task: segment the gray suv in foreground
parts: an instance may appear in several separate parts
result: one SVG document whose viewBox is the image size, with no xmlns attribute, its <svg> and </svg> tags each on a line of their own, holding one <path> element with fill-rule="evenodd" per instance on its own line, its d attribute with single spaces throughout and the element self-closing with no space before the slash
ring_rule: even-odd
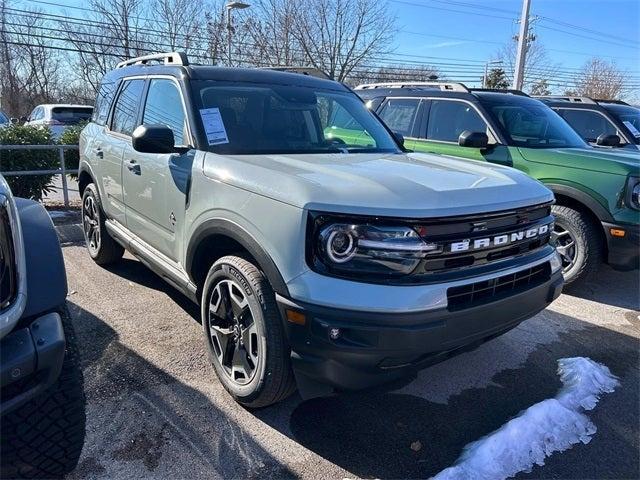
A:
<svg viewBox="0 0 640 480">
<path fill-rule="evenodd" d="M 147 56 L 123 62 L 102 80 L 92 122 L 81 132 L 79 177 L 86 241 L 90 255 L 101 265 L 119 260 L 125 248 L 178 289 L 200 304 L 204 340 L 219 380 L 237 401 L 249 407 L 266 406 L 287 397 L 297 386 L 304 398 L 342 390 L 360 389 L 395 379 L 501 334 L 545 308 L 559 295 L 563 284 L 560 261 L 548 238 L 553 228 L 552 193 L 540 183 L 511 168 L 427 154 L 410 153 L 353 92 L 340 83 L 293 73 L 263 69 L 238 69 L 191 65 L 182 53 Z"/>
<path fill-rule="evenodd" d="M 13 197 L 5 179 L 0 174 L 0 449 L 0 478 L 60 478 L 75 468 L 83 446 L 85 434 L 85 400 L 80 362 L 72 324 L 66 306 L 67 284 L 63 259 L 57 236 L 50 218 L 44 208 L 34 201 Z"/>
</svg>

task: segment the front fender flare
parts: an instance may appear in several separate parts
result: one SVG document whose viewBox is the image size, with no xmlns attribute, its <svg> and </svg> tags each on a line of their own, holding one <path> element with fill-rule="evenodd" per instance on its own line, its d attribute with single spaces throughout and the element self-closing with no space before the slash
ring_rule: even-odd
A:
<svg viewBox="0 0 640 480">
<path fill-rule="evenodd" d="M 589 208 L 600 221 L 609 222 L 614 222 L 614 220 L 610 213 L 598 202 L 593 197 L 574 187 L 568 185 L 545 183 L 546 186 L 552 190 L 554 194 L 559 194 L 575 200 Z"/>
<path fill-rule="evenodd" d="M 209 237 L 219 235 L 229 237 L 239 244 L 255 259 L 258 264 L 257 266 L 262 270 L 276 293 L 288 297 L 289 293 L 286 283 L 276 265 L 269 254 L 261 247 L 259 243 L 252 235 L 239 225 L 231 221 L 223 219 L 211 219 L 204 222 L 196 228 L 189 242 L 186 255 L 185 267 L 190 276 L 193 269 L 193 262 L 198 246 Z"/>
</svg>

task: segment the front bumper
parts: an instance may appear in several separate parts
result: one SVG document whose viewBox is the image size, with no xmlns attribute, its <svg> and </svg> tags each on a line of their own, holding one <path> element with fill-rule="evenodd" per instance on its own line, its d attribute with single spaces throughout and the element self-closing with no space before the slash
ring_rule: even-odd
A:
<svg viewBox="0 0 640 480">
<path fill-rule="evenodd" d="M 607 241 L 608 259 L 607 263 L 616 270 L 630 270 L 637 269 L 640 264 L 640 225 L 617 224 L 613 224 L 602 222 L 603 227 Z M 624 236 L 622 237 L 612 235 L 612 229 L 617 230 L 624 231 Z"/>
<path fill-rule="evenodd" d="M 57 313 L 49 313 L 36 319 L 27 327 L 14 331 L 0 340 L 0 413 L 3 415 L 19 407 L 41 393 L 57 380 L 62 367 L 65 351 L 65 339 L 61 316 Z"/>
<path fill-rule="evenodd" d="M 373 386 L 394 380 L 478 345 L 514 327 L 524 320 L 538 313 L 560 295 L 563 283 L 561 271 L 554 271 L 546 280 L 534 287 L 478 306 L 456 310 L 448 307 L 410 312 L 382 312 L 347 310 L 301 303 L 277 297 L 283 318 L 287 319 L 287 313 L 293 311 L 303 314 L 304 325 L 285 320 L 288 337 L 292 351 L 292 365 L 303 397 L 326 394 L 333 390 L 355 390 Z M 332 339 L 329 332 L 337 327 L 340 332 L 338 338 Z"/>
</svg>

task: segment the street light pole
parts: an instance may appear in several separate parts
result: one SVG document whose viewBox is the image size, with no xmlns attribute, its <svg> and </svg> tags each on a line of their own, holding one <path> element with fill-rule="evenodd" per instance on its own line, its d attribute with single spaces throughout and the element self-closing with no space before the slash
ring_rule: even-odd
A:
<svg viewBox="0 0 640 480">
<path fill-rule="evenodd" d="M 518 39 L 516 62 L 514 76 L 514 88 L 521 91 L 523 84 L 524 69 L 527 47 L 529 40 L 529 20 L 530 0 L 523 0 L 523 4 L 520 22 L 520 27 Z"/>
<path fill-rule="evenodd" d="M 225 6 L 227 13 L 227 42 L 228 64 L 230 66 L 232 66 L 232 40 L 233 30 L 232 19 L 232 15 L 231 11 L 234 9 L 244 9 L 250 7 L 250 5 L 239 1 L 229 1 Z"/>
</svg>

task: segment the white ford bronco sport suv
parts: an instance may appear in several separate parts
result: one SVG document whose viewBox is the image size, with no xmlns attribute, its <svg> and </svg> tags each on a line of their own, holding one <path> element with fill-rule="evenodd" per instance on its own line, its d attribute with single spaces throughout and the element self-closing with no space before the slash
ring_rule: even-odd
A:
<svg viewBox="0 0 640 480">
<path fill-rule="evenodd" d="M 119 261 L 125 248 L 178 289 L 200 304 L 204 339 L 218 378 L 238 403 L 254 408 L 280 401 L 298 387 L 304 398 L 334 391 L 359 389 L 395 379 L 501 334 L 543 309 L 560 294 L 563 282 L 559 258 L 550 243 L 552 193 L 540 183 L 511 168 L 404 150 L 400 136 L 392 134 L 352 91 L 340 83 L 289 72 L 190 65 L 182 53 L 171 53 L 138 58 L 121 63 L 103 78 L 91 123 L 83 130 L 80 141 L 79 185 L 83 200 L 83 224 L 89 253 L 99 265 Z"/>
</svg>

